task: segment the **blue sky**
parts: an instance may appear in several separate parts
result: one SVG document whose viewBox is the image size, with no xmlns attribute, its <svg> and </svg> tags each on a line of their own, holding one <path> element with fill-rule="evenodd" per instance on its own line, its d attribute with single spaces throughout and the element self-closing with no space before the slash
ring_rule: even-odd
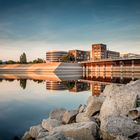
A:
<svg viewBox="0 0 140 140">
<path fill-rule="evenodd" d="M 61 50 L 78 49 L 91 50 L 91 44 L 98 43 L 102 43 L 106 44 L 110 50 L 114 50 L 119 51 L 123 53 L 127 52 L 140 53 L 140 0 L 75 0 L 0 0 L 0 59 L 5 60 L 11 59 L 18 60 L 21 53 L 26 52 L 29 61 L 30 60 L 40 57 L 45 59 L 45 52 L 49 50 Z"/>
</svg>

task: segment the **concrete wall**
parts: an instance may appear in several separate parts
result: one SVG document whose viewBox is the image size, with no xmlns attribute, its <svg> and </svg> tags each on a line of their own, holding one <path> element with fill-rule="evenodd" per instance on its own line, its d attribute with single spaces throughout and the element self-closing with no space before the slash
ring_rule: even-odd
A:
<svg viewBox="0 0 140 140">
<path fill-rule="evenodd" d="M 82 70 L 82 68 L 80 64 L 76 63 L 68 63 L 52 62 L 54 63 L 50 63 L 36 64 L 6 64 L 0 65 L 0 72 L 27 72 L 31 71 L 36 72 L 42 71 L 41 72 L 43 71 L 61 73 L 62 72 L 81 72 Z"/>
</svg>

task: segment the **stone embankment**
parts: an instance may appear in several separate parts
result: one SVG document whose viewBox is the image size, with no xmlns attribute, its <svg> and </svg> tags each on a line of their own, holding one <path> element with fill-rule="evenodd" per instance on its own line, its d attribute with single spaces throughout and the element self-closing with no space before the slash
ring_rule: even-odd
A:
<svg viewBox="0 0 140 140">
<path fill-rule="evenodd" d="M 44 119 L 39 125 L 33 126 L 26 132 L 22 138 L 22 140 L 33 140 L 31 139 L 40 140 L 132 140 L 130 139 L 136 140 L 140 140 L 140 120 L 139 122 L 140 116 L 140 80 L 136 80 L 138 81 L 128 83 L 130 84 L 120 86 L 114 85 L 108 85 L 100 96 L 91 96 L 89 97 L 86 105 L 80 105 L 76 110 L 57 109 L 51 112 L 48 119 Z"/>
<path fill-rule="evenodd" d="M 44 72 L 42 71 L 49 72 L 54 72 L 59 73 L 70 72 L 74 73 L 78 72 L 82 72 L 82 66 L 80 64 L 76 63 L 70 63 L 54 62 L 48 62 L 48 63 L 32 64 L 4 64 L 0 65 L 0 72 L 17 72 L 15 73 L 20 72 Z"/>
</svg>

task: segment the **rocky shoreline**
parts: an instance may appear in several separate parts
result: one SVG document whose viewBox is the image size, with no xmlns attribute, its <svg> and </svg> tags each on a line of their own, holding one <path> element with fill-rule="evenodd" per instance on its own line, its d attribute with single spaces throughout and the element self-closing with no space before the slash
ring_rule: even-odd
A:
<svg viewBox="0 0 140 140">
<path fill-rule="evenodd" d="M 140 80 L 136 80 L 138 81 L 133 81 L 125 85 L 120 86 L 111 84 L 111 85 L 106 86 L 104 92 L 99 96 L 90 96 L 87 101 L 87 105 L 80 105 L 77 109 L 73 110 L 67 110 L 63 108 L 59 109 L 56 109 L 50 113 L 49 118 L 43 120 L 40 125 L 33 126 L 25 133 L 21 140 L 129 140 L 133 139 L 136 140 L 140 140 Z"/>
</svg>

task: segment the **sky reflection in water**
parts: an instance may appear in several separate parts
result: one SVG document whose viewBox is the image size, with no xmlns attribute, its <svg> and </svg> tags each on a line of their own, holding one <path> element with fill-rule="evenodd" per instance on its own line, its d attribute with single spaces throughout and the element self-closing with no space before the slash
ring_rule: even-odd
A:
<svg viewBox="0 0 140 140">
<path fill-rule="evenodd" d="M 57 108 L 64 107 L 68 109 L 76 108 L 78 107 L 80 103 L 85 103 L 90 93 L 86 91 L 77 93 L 71 92 L 71 93 L 67 90 L 60 90 L 51 91 L 46 89 L 46 81 L 41 82 L 43 83 L 38 84 L 38 83 L 31 80 L 27 80 L 26 88 L 22 88 L 25 86 L 18 86 L 21 85 L 21 81 L 13 80 L 15 81 L 7 81 L 3 80 L 0 84 L 0 125 L 0 140 L 9 140 L 12 138 L 10 137 L 18 136 L 24 133 L 24 131 L 30 127 L 31 126 L 40 123 L 43 118 L 47 118 L 49 113 L 52 109 Z"/>
</svg>

